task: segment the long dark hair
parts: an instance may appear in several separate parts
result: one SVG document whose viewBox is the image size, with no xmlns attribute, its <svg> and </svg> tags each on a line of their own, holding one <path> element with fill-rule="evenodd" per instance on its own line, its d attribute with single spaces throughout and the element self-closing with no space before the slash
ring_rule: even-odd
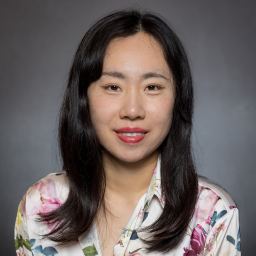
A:
<svg viewBox="0 0 256 256">
<path fill-rule="evenodd" d="M 63 163 L 63 167 L 66 171 L 69 182 L 70 190 L 66 202 L 55 211 L 40 215 L 40 220 L 56 225 L 53 231 L 43 236 L 61 244 L 65 244 L 73 240 L 90 229 L 100 206 L 104 205 L 105 177 L 102 160 L 101 148 L 91 121 L 87 95 L 87 90 L 90 84 L 101 78 L 105 51 L 111 40 L 120 37 L 128 37 L 142 31 L 154 37 L 162 47 L 164 55 L 174 79 L 176 96 L 174 105 L 172 125 L 167 136 L 159 148 L 161 155 L 161 167 L 162 185 L 166 198 L 166 204 L 160 217 L 150 226 L 145 229 L 152 235 L 146 242 L 148 251 L 168 252 L 179 244 L 183 238 L 189 223 L 193 215 L 197 197 L 198 181 L 191 152 L 191 136 L 193 105 L 193 89 L 190 68 L 185 51 L 178 37 L 162 18 L 151 12 L 140 11 L 135 9 L 126 9 L 111 13 L 98 21 L 87 31 L 80 44 L 75 55 L 68 82 L 60 115 L 59 130 L 59 145 Z"/>
</svg>

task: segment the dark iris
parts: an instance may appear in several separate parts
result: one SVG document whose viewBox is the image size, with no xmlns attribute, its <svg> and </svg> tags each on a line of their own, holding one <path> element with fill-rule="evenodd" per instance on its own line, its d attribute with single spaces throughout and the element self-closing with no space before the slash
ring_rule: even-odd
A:
<svg viewBox="0 0 256 256">
<path fill-rule="evenodd" d="M 147 87 L 151 89 L 153 90 L 155 90 L 153 89 L 157 86 L 153 85 L 151 85 Z"/>
<path fill-rule="evenodd" d="M 111 87 L 112 90 L 117 90 L 117 86 L 113 85 Z"/>
</svg>

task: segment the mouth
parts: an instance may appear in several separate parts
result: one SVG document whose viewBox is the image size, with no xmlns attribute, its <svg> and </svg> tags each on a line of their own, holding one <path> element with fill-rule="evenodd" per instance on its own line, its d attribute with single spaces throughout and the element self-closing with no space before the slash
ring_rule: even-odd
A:
<svg viewBox="0 0 256 256">
<path fill-rule="evenodd" d="M 119 134 L 124 136 L 133 137 L 144 135 L 147 133 L 120 133 L 116 132 Z"/>
<path fill-rule="evenodd" d="M 119 139 L 124 142 L 128 144 L 134 144 L 139 142 L 142 141 L 148 132 L 148 131 L 142 128 L 138 127 L 124 127 L 115 131 Z"/>
<path fill-rule="evenodd" d="M 138 133 L 127 133 L 121 132 L 123 133 L 117 132 L 116 133 L 117 135 L 120 140 L 128 144 L 135 144 L 143 140 L 147 133 L 147 132 L 140 133 L 136 132 Z"/>
<path fill-rule="evenodd" d="M 138 133 L 143 133 L 143 134 L 148 132 L 148 131 L 142 128 L 138 127 L 124 127 L 122 128 L 121 128 L 117 130 L 114 130 L 118 133 L 127 134 L 133 133 L 131 134 Z"/>
</svg>

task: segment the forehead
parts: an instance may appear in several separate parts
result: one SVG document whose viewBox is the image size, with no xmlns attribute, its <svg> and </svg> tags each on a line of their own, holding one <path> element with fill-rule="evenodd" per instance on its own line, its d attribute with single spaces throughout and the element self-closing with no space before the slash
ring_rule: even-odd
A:
<svg viewBox="0 0 256 256">
<path fill-rule="evenodd" d="M 143 32 L 139 32 L 134 35 L 124 38 L 116 38 L 111 41 L 107 47 L 103 63 L 103 71 L 118 71 L 121 69 L 124 71 L 139 72 L 139 71 L 143 72 L 162 71 L 165 75 L 170 76 L 170 72 L 169 67 L 165 59 L 162 47 L 156 40 L 153 36 L 150 35 Z"/>
<path fill-rule="evenodd" d="M 116 48 L 117 49 L 122 46 L 125 45 L 127 46 L 128 44 L 132 46 L 133 45 L 137 47 L 141 47 L 154 48 L 154 49 L 159 51 L 162 52 L 162 48 L 158 41 L 151 35 L 144 32 L 139 32 L 135 34 L 127 37 L 118 37 L 111 40 L 107 48 L 107 50 L 108 52 L 113 50 L 113 48 Z"/>
</svg>

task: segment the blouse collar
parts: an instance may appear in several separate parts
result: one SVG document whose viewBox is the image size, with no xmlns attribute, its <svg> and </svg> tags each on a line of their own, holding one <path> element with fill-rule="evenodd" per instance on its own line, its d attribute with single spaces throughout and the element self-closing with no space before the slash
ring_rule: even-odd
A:
<svg viewBox="0 0 256 256">
<path fill-rule="evenodd" d="M 161 186 L 161 155 L 159 152 L 157 163 L 154 170 L 153 174 L 148 190 L 146 197 L 144 206 L 144 210 L 148 207 L 154 195 L 157 197 L 163 209 L 165 205 L 165 196 L 163 190 Z"/>
</svg>

